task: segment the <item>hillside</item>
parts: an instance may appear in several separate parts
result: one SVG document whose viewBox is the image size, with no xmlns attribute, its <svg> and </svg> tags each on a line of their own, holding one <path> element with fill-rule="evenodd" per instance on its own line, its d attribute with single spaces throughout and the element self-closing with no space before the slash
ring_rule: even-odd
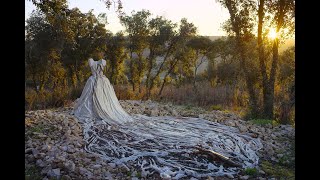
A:
<svg viewBox="0 0 320 180">
<path fill-rule="evenodd" d="M 279 49 L 279 53 L 281 53 L 288 48 L 289 48 L 295 45 L 295 40 L 293 39 L 288 39 L 285 43 L 280 45 Z M 208 61 L 206 57 L 204 58 L 204 62 L 199 66 L 198 71 L 197 73 L 200 74 L 204 72 L 207 69 Z M 206 37 L 213 41 L 223 37 L 225 36 L 204 36 Z M 144 57 L 147 57 L 149 55 L 150 51 L 149 49 L 145 49 L 143 53 Z M 157 64 L 159 64 L 163 61 L 164 57 L 157 57 L 156 60 Z M 219 57 L 214 60 L 218 63 L 221 61 L 221 58 Z M 164 77 L 164 73 L 160 74 L 161 79 L 162 78 Z M 137 57 L 137 55 L 135 54 L 133 54 L 133 57 Z M 199 59 L 200 61 L 200 58 Z"/>
<path fill-rule="evenodd" d="M 87 153 L 84 149 L 86 143 L 83 139 L 83 128 L 70 113 L 73 107 L 65 107 L 65 108 L 30 111 L 25 112 L 25 149 L 26 179 L 43 179 L 60 178 L 65 180 L 70 179 L 160 179 L 159 174 L 147 175 L 134 166 L 121 164 L 117 165 L 101 158 L 97 155 Z M 260 157 L 258 169 L 244 170 L 237 175 L 229 175 L 223 179 L 232 179 L 236 178 L 245 179 L 252 178 L 256 179 L 283 178 L 294 178 L 294 149 L 295 129 L 288 125 L 280 125 L 265 123 L 244 121 L 238 116 L 230 112 L 218 111 L 215 110 L 211 111 L 197 107 L 181 106 L 177 106 L 149 101 L 129 101 L 119 101 L 125 110 L 131 114 L 144 114 L 150 116 L 174 116 L 197 117 L 237 128 L 240 132 L 248 134 L 261 140 L 263 147 L 257 154 Z M 206 177 L 205 179 L 211 179 L 214 177 Z"/>
</svg>

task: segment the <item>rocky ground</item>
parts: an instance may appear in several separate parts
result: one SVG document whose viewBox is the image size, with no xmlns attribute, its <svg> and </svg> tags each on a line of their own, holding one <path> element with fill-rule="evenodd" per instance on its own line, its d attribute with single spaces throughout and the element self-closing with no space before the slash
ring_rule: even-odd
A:
<svg viewBox="0 0 320 180">
<path fill-rule="evenodd" d="M 82 128 L 74 117 L 70 115 L 71 107 L 63 107 L 65 108 L 31 111 L 25 112 L 25 175 L 26 179 L 34 180 L 41 179 L 60 179 L 64 180 L 73 179 L 128 179 L 132 180 L 145 179 L 160 179 L 156 174 L 152 177 L 147 177 L 136 169 L 125 167 L 117 167 L 115 164 L 106 162 L 97 156 L 85 152 L 83 148 L 84 144 L 82 132 Z M 261 159 L 260 167 L 252 169 L 244 169 L 241 173 L 236 176 L 222 177 L 208 177 L 205 179 L 291 179 L 295 179 L 294 173 L 295 167 L 295 156 L 294 152 L 295 130 L 291 125 L 277 125 L 270 123 L 259 123 L 252 121 L 244 121 L 238 116 L 230 112 L 218 111 L 209 111 L 201 108 L 186 106 L 175 106 L 171 104 L 165 104 L 148 101 L 127 101 L 119 101 L 125 110 L 131 114 L 145 114 L 151 116 L 181 116 L 198 117 L 217 122 L 230 126 L 237 127 L 242 132 L 249 132 L 254 136 L 261 138 L 264 148 L 257 153 Z"/>
</svg>

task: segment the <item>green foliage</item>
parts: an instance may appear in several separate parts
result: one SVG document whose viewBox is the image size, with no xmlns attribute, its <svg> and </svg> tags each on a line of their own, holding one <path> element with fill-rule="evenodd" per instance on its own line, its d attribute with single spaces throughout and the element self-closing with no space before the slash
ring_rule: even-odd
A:
<svg viewBox="0 0 320 180">
<path fill-rule="evenodd" d="M 294 179 L 295 177 L 295 171 L 293 169 L 287 168 L 283 166 L 277 164 L 273 164 L 267 161 L 262 161 L 261 166 L 263 171 L 264 171 L 270 176 L 272 176 L 278 178 L 282 178 L 286 179 L 290 178 Z"/>
<path fill-rule="evenodd" d="M 26 166 L 25 169 L 25 179 L 28 180 L 41 180 L 43 178 L 40 173 L 40 170 L 34 165 L 28 165 L 30 166 Z"/>
<path fill-rule="evenodd" d="M 248 175 L 253 176 L 258 174 L 258 170 L 255 168 L 246 168 L 244 171 L 245 174 Z"/>
<path fill-rule="evenodd" d="M 141 178 L 142 177 L 141 172 L 137 172 L 137 173 L 136 177 Z"/>
<path fill-rule="evenodd" d="M 120 32 L 113 36 L 109 36 L 107 40 L 108 41 L 106 51 L 107 63 L 108 63 L 106 76 L 109 78 L 111 83 L 115 85 L 121 82 L 124 82 L 126 78 L 125 79 L 124 68 L 124 64 L 125 60 L 128 56 L 126 51 L 125 50 L 125 46 L 126 46 L 125 42 L 125 38 L 123 34 L 123 33 Z"/>
<path fill-rule="evenodd" d="M 209 110 L 212 111 L 213 110 L 217 110 L 222 111 L 223 109 L 224 108 L 220 105 L 214 105 L 210 106 Z"/>
<path fill-rule="evenodd" d="M 128 47 L 130 55 L 130 58 L 127 63 L 128 70 L 126 71 L 129 81 L 132 85 L 134 92 L 136 86 L 140 86 L 143 77 L 146 70 L 146 59 L 143 55 L 144 49 L 148 47 L 148 36 L 150 31 L 148 27 L 150 12 L 146 10 L 136 12 L 132 11 L 131 16 L 124 16 L 120 18 L 121 24 L 125 26 L 128 34 Z"/>
<path fill-rule="evenodd" d="M 30 131 L 33 132 L 42 133 L 44 130 L 44 126 L 40 124 L 41 125 L 36 125 L 32 127 L 31 127 Z"/>
</svg>

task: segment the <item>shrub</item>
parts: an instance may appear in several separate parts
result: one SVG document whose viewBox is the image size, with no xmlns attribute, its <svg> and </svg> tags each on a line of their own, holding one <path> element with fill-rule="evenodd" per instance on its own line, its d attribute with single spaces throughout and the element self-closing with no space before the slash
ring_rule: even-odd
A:
<svg viewBox="0 0 320 180">
<path fill-rule="evenodd" d="M 258 170 L 255 168 L 246 168 L 244 171 L 245 174 L 248 175 L 249 175 L 253 176 L 258 174 Z"/>
<path fill-rule="evenodd" d="M 223 110 L 222 106 L 220 105 L 214 105 L 210 106 L 210 108 L 211 112 L 213 110 L 221 110 L 219 111 Z"/>
</svg>

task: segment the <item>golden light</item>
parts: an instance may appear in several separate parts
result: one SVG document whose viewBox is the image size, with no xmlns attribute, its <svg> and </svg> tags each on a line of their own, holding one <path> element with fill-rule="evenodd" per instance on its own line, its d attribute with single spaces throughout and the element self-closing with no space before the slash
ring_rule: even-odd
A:
<svg viewBox="0 0 320 180">
<path fill-rule="evenodd" d="M 269 32 L 268 37 L 271 39 L 273 39 L 277 38 L 277 33 L 275 29 L 271 29 Z"/>
</svg>

